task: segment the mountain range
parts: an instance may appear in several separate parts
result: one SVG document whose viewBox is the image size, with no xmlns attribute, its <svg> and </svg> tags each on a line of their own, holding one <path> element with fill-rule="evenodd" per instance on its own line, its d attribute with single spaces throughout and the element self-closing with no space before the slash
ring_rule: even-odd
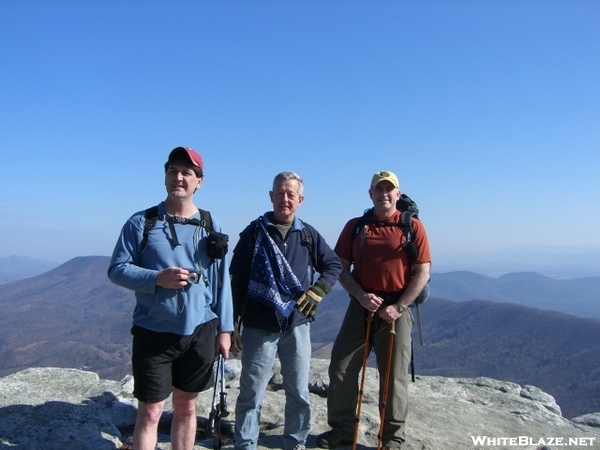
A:
<svg viewBox="0 0 600 450">
<path fill-rule="evenodd" d="M 600 248 L 593 246 L 574 247 L 541 245 L 525 245 L 516 247 L 500 249 L 491 251 L 441 253 L 436 252 L 433 269 L 437 272 L 446 272 L 464 270 L 495 277 L 512 272 L 536 272 L 552 278 L 565 279 L 600 276 Z"/>
<path fill-rule="evenodd" d="M 11 255 L 11 256 L 0 258 L 0 284 L 18 280 L 21 279 L 32 277 L 45 272 L 59 265 L 59 263 L 52 262 L 21 256 Z"/>
<path fill-rule="evenodd" d="M 494 281 L 466 271 L 450 274 L 433 274 L 431 282 L 432 297 L 421 306 L 425 345 L 420 346 L 415 335 L 415 366 L 417 374 L 468 377 L 483 376 L 537 386 L 555 397 L 566 418 L 600 411 L 600 320 L 540 309 L 539 292 L 556 292 L 565 280 L 554 286 L 554 280 L 533 273 L 511 274 L 502 280 Z M 92 370 L 104 378 L 118 380 L 130 372 L 131 314 L 135 302 L 133 293 L 110 283 L 106 276 L 109 257 L 79 257 L 37 276 L 0 285 L 0 377 L 31 367 L 66 367 Z M 312 327 L 313 357 L 328 358 L 332 342 L 340 326 L 349 299 L 344 290 L 337 285 L 321 304 Z M 598 279 L 569 283 L 562 303 L 575 303 L 593 291 Z M 530 301 L 534 296 L 538 308 L 516 303 Z M 512 292 L 520 292 L 522 296 L 505 302 Z M 477 294 L 470 299 L 465 293 L 478 287 Z"/>
<path fill-rule="evenodd" d="M 600 277 L 590 277 L 570 279 L 554 279 L 535 272 L 523 272 L 509 273 L 496 278 L 465 271 L 457 271 L 445 273 L 436 273 L 432 275 L 430 282 L 432 296 L 459 301 L 465 301 L 477 299 L 518 304 L 546 310 L 551 310 L 582 317 L 600 319 Z"/>
</svg>

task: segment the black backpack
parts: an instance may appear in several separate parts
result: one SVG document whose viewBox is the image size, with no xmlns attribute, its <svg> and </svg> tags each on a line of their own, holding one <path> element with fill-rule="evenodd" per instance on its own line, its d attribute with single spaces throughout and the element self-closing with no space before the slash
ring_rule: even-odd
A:
<svg viewBox="0 0 600 450">
<path fill-rule="evenodd" d="M 213 259 L 221 259 L 228 253 L 228 242 L 229 238 L 227 234 L 218 232 L 213 229 L 213 225 L 212 218 L 209 211 L 199 209 L 201 220 L 196 219 L 178 218 L 175 221 L 172 216 L 162 215 L 158 215 L 158 205 L 145 210 L 145 219 L 142 240 L 140 246 L 140 253 L 143 252 L 147 244 L 148 235 L 150 231 L 155 225 L 157 220 L 166 221 L 169 226 L 174 246 L 180 245 L 176 235 L 173 223 L 178 220 L 180 223 L 201 226 L 205 229 L 208 235 L 207 246 L 207 255 Z"/>
</svg>

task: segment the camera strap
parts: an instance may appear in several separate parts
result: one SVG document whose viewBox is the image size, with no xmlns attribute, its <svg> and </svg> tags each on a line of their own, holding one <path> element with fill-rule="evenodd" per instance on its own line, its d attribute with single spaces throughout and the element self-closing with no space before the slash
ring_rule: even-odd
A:
<svg viewBox="0 0 600 450">
<path fill-rule="evenodd" d="M 156 220 L 161 220 L 167 222 L 170 231 L 172 236 L 173 246 L 176 247 L 180 245 L 176 232 L 174 225 L 176 223 L 185 225 L 188 224 L 198 226 L 196 227 L 204 226 L 204 221 L 192 218 L 191 219 L 175 216 L 159 215 Z M 209 232 L 212 231 L 207 229 L 207 233 L 211 233 Z"/>
</svg>

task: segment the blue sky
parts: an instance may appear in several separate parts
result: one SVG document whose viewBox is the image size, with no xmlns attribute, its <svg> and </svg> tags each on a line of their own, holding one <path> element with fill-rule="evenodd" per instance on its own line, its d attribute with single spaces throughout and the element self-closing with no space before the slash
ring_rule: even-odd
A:
<svg viewBox="0 0 600 450">
<path fill-rule="evenodd" d="M 0 257 L 19 255 L 59 262 L 78 256 L 110 254 L 122 225 L 131 214 L 164 200 L 163 165 L 170 149 L 180 145 L 191 146 L 203 154 L 206 177 L 195 203 L 217 215 L 235 244 L 237 233 L 270 206 L 268 194 L 275 173 L 293 169 L 305 179 L 305 200 L 298 215 L 318 228 L 333 247 L 345 222 L 371 205 L 366 191 L 374 171 L 391 169 L 399 176 L 402 190 L 417 201 L 430 238 L 434 259 L 527 245 L 600 249 L 600 4 L 596 1 L 172 1 L 0 1 L 0 209 Z"/>
</svg>

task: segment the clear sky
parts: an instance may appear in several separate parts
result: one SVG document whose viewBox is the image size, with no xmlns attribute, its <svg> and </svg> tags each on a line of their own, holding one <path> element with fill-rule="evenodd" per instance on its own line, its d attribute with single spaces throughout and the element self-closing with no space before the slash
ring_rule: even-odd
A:
<svg viewBox="0 0 600 450">
<path fill-rule="evenodd" d="M 182 144 L 199 150 L 205 162 L 205 182 L 195 202 L 218 217 L 235 244 L 239 231 L 270 206 L 268 194 L 274 175 L 283 170 L 297 171 L 306 180 L 305 201 L 298 211 L 301 218 L 317 227 L 333 247 L 345 222 L 369 206 L 368 185 L 374 171 L 391 169 L 399 176 L 402 190 L 417 201 L 431 241 L 434 260 L 467 251 L 485 251 L 528 245 L 600 248 L 600 1 L 591 1 L 366 1 L 338 0 L 270 1 L 0 1 L 0 257 L 16 255 L 61 262 L 76 256 L 110 255 L 122 225 L 130 215 L 165 199 L 163 165 L 170 150 Z"/>
</svg>

